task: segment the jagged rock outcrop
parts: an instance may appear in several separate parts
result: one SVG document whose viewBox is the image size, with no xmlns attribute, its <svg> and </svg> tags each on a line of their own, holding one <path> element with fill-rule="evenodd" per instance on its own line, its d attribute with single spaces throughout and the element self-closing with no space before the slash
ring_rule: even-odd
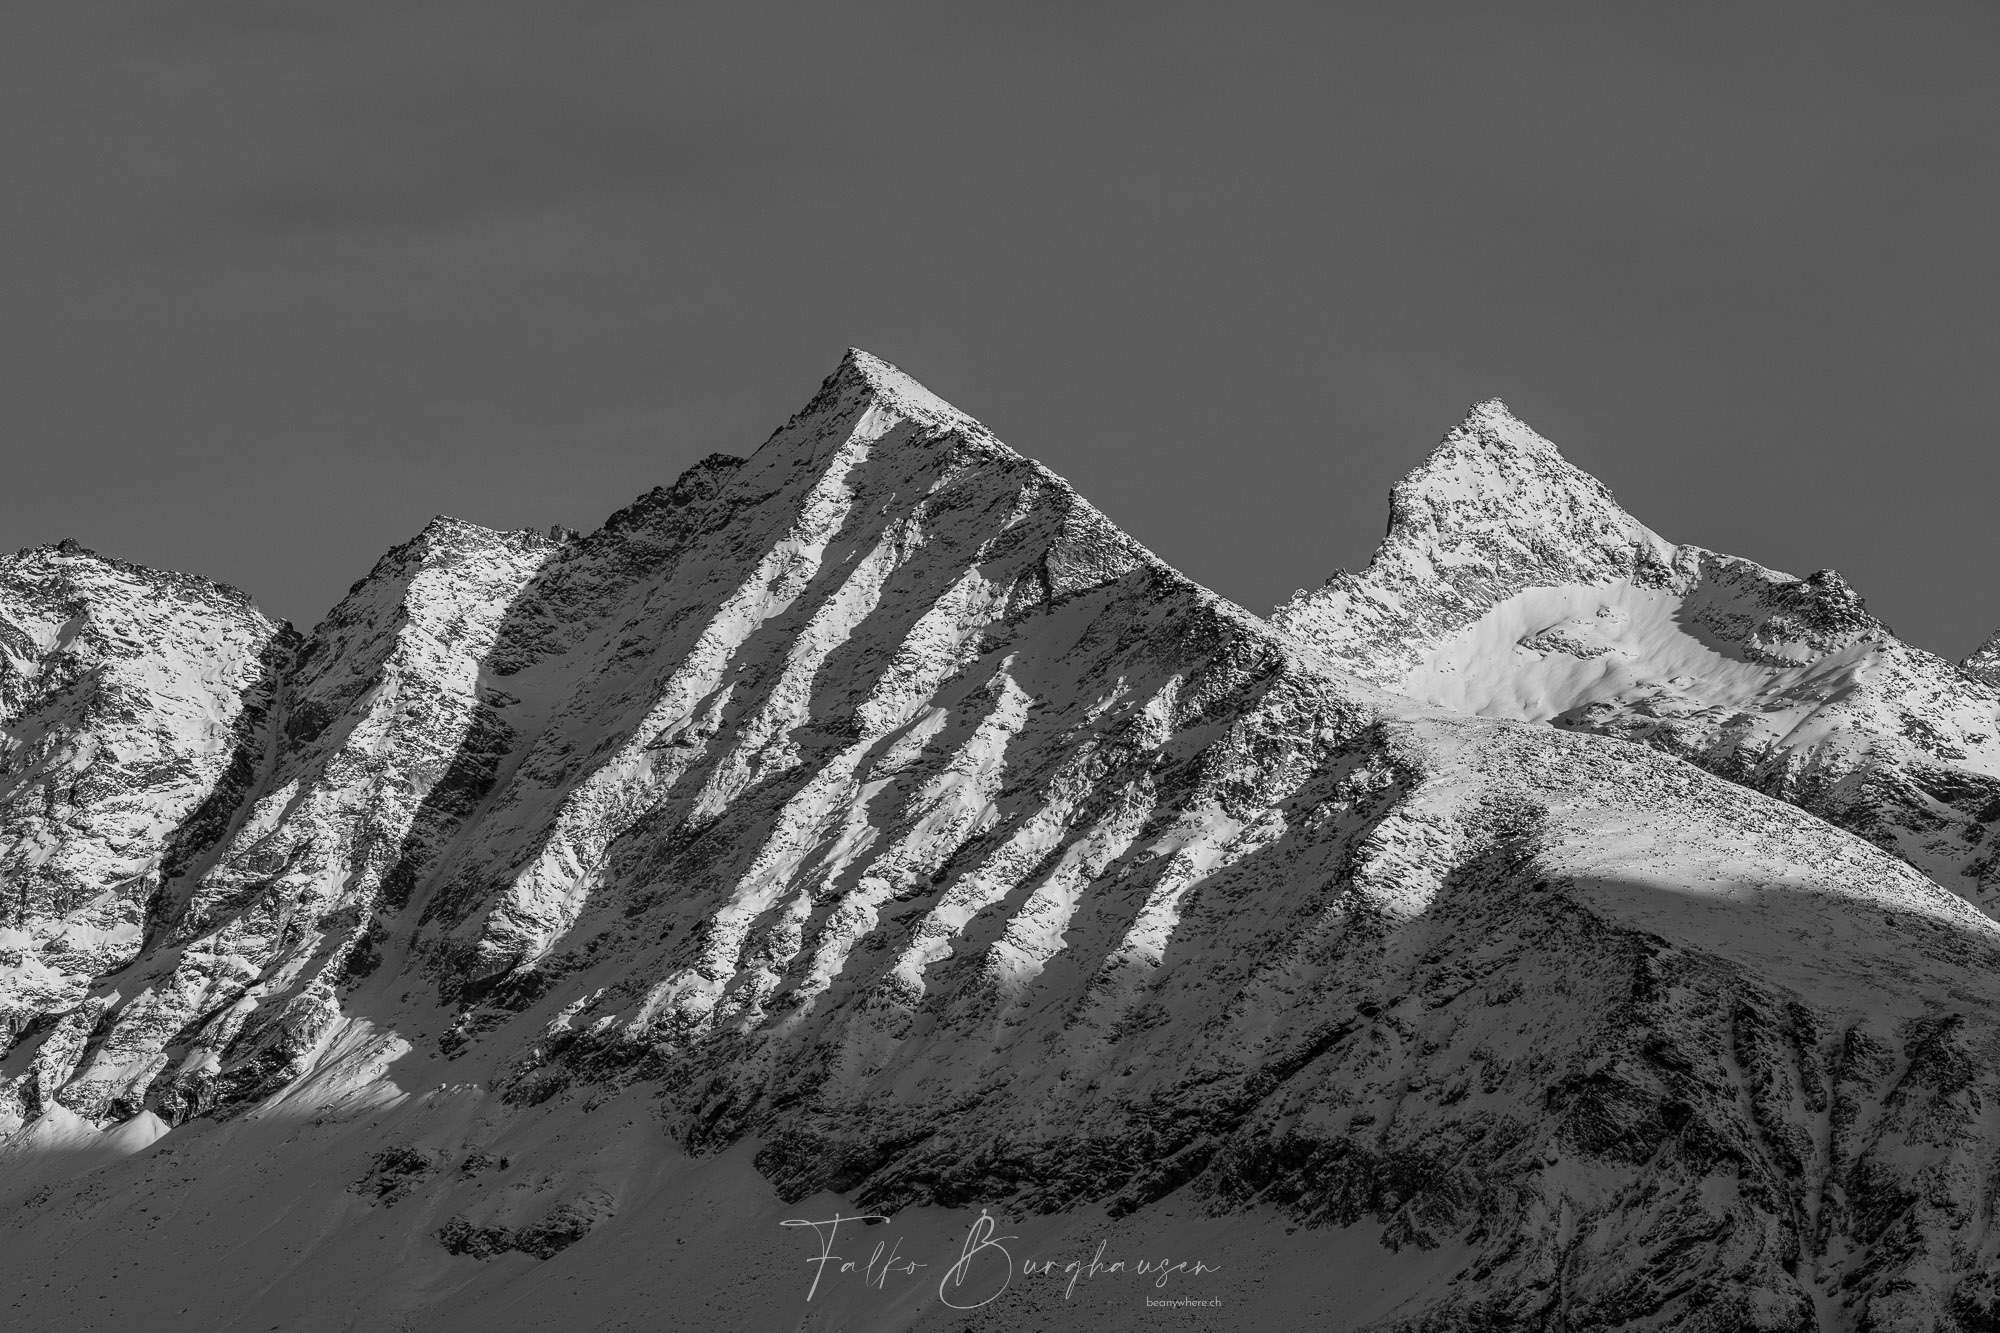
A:
<svg viewBox="0 0 2000 1333">
<path fill-rule="evenodd" d="M 1364 678 L 1421 700 L 1485 716 L 1515 718 L 1640 741 L 1808 809 L 1902 856 L 1981 908 L 2000 913 L 2000 854 L 1989 836 L 2000 812 L 2000 689 L 1972 663 L 1966 671 L 1897 640 L 1832 569 L 1799 580 L 1741 559 L 1666 541 L 1622 510 L 1602 483 L 1575 468 L 1496 400 L 1477 405 L 1426 462 L 1394 488 L 1388 534 L 1366 571 L 1339 574 L 1280 608 L 1273 619 Z"/>
<path fill-rule="evenodd" d="M 1771 1329 L 1965 1327 L 1994 1317 L 1993 1102 L 2000 1090 L 2000 927 L 1909 864 L 1827 822 L 1674 756 L 1850 816 L 1895 745 L 1968 748 L 1983 687 L 1896 644 L 1832 576 L 1801 582 L 1654 538 L 1496 406 L 1485 406 L 1396 497 L 1396 523 L 1377 565 L 1265 623 L 1162 564 L 1051 474 L 887 364 L 852 352 L 808 406 L 746 460 L 714 456 L 584 536 L 495 533 L 443 519 L 385 559 L 313 633 L 218 713 L 256 760 L 194 793 L 203 833 L 154 872 L 143 932 L 113 970 L 45 999 L 0 1063 L 20 1126 L 0 1149 L 0 1202 L 19 1196 L 18 1253 L 58 1271 L 102 1200 L 199 1194 L 207 1211 L 175 1209 L 158 1241 L 197 1247 L 275 1186 L 214 1182 L 224 1162 L 250 1162 L 325 1206 L 271 1219 L 273 1264 L 323 1254 L 325 1279 L 380 1324 L 435 1318 L 511 1263 L 581 1264 L 641 1235 L 666 1152 L 744 1153 L 783 1200 L 831 1192 L 881 1211 L 974 1205 L 1140 1217 L 1171 1199 L 1280 1226 L 1376 1227 L 1387 1246 L 1454 1256 L 1376 1328 Z M 1884 697 L 1933 711 L 1939 738 L 1883 724 Z M 137 1153 L 77 1184 L 48 1163 L 104 1160 Z M 1893 845 L 1918 866 L 1937 828 Z M 265 1282 L 259 1313 L 294 1318 Z"/>
<path fill-rule="evenodd" d="M 2000 685 L 2000 630 L 1995 632 L 1959 665 L 1965 672 L 1990 685 Z"/>
</svg>

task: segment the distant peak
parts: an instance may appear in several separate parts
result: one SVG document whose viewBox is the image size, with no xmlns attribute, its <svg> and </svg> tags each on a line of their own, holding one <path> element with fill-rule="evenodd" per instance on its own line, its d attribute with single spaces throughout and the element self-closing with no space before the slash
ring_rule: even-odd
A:
<svg viewBox="0 0 2000 1333">
<path fill-rule="evenodd" d="M 1554 452 L 1554 446 L 1517 416 L 1501 398 L 1493 397 L 1474 403 L 1467 411 L 1461 422 L 1447 437 L 1447 441 L 1474 440 L 1482 444 L 1518 449 L 1527 449 Z"/>
<path fill-rule="evenodd" d="M 1525 588 L 1596 582 L 1623 577 L 1657 579 L 1676 557 L 1677 548 L 1624 511 L 1604 484 L 1569 462 L 1496 396 L 1475 402 L 1424 462 L 1401 479 L 1391 491 L 1388 529 L 1368 568 L 1359 575 L 1337 573 L 1318 590 L 1296 596 L 1276 613 L 1280 624 L 1334 643 L 1355 632 L 1352 625 L 1328 628 L 1343 617 L 1380 627 L 1392 621 L 1398 607 L 1431 604 L 1483 610 Z"/>
</svg>

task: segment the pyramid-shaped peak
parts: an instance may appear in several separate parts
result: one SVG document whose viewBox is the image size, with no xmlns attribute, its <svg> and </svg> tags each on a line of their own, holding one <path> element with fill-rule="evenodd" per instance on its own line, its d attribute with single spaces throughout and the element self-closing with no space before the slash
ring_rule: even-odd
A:
<svg viewBox="0 0 2000 1333">
<path fill-rule="evenodd" d="M 1475 441 L 1483 445 L 1550 452 L 1554 452 L 1554 446 L 1517 416 L 1501 398 L 1493 397 L 1479 401 L 1468 408 L 1462 421 L 1447 437 L 1447 441 Z"/>
<path fill-rule="evenodd" d="M 914 439 L 950 436 L 980 441 L 991 447 L 1003 447 L 981 423 L 944 400 L 895 365 L 860 348 L 849 348 L 833 372 L 825 378 L 811 400 L 763 444 L 754 457 L 763 465 L 790 466 L 802 460 L 823 457 L 854 437 L 857 430 L 870 440 L 885 437 L 897 421 L 918 427 Z"/>
<path fill-rule="evenodd" d="M 1568 461 L 1552 443 L 1520 419 L 1497 397 L 1475 403 L 1422 464 L 1403 478 L 1391 495 L 1391 531 L 1416 523 L 1421 529 L 1442 521 L 1463 542 L 1471 532 L 1547 533 L 1551 526 L 1572 522 L 1581 513 L 1593 514 L 1602 528 L 1634 533 L 1646 531 L 1618 506 L 1606 485 Z M 1650 546 L 1658 540 L 1647 531 L 1641 544 Z M 1448 522 L 1439 516 L 1447 510 L 1453 515 Z"/>
<path fill-rule="evenodd" d="M 933 392 L 893 363 L 857 347 L 849 347 L 829 383 L 841 387 L 857 387 L 886 402 L 904 415 L 940 426 L 978 425 L 975 420 Z"/>
</svg>

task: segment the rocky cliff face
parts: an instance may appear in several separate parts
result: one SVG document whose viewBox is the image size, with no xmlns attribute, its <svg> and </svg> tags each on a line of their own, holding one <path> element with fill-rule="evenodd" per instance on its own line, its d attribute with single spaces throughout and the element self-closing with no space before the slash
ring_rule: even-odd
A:
<svg viewBox="0 0 2000 1333">
<path fill-rule="evenodd" d="M 1996 631 L 1980 647 L 1960 664 L 1965 672 L 1989 685 L 2000 684 L 2000 631 Z"/>
<path fill-rule="evenodd" d="M 54 982 L 17 985 L 0 1174 L 21 1266 L 59 1292 L 89 1281 L 78 1242 L 145 1217 L 141 1251 L 257 1253 L 277 1273 L 318 1272 L 342 1318 L 442 1326 L 531 1263 L 644 1289 L 659 1258 L 589 1270 L 659 1229 L 659 1182 L 672 1154 L 745 1155 L 780 1199 L 833 1195 L 885 1213 L 972 1205 L 1143 1221 L 1185 1205 L 1276 1234 L 1298 1223 L 1441 1259 L 1367 1322 L 1385 1328 L 1900 1328 L 1997 1318 L 1991 1286 L 2000 928 L 1912 864 L 1825 821 L 1673 757 L 1796 794 L 1756 765 L 1858 800 L 1915 726 L 1882 722 L 1883 680 L 1964 752 L 1987 686 L 1931 674 L 1829 577 L 1801 583 L 1654 538 L 1497 407 L 1485 406 L 1396 497 L 1396 527 L 1377 565 L 1264 623 L 1166 567 L 1049 473 L 882 361 L 852 353 L 805 409 L 746 460 L 715 456 L 586 535 L 499 534 L 443 519 L 391 554 L 302 642 L 218 591 L 169 616 L 149 589 L 115 597 L 135 662 L 191 683 L 139 692 L 122 727 L 177 746 L 115 776 L 128 823 L 87 825 L 109 852 L 9 916 L 31 982 L 100 899 L 129 926 Z M 253 1274 L 177 1300 L 168 1322 L 346 1327 Z M 71 757 L 5 789 L 24 847 L 76 825 Z M 7 615 L 10 671 L 55 658 L 66 592 Z M 165 1310 L 165 1270 L 107 1301 L 104 1325 Z M 50 687 L 6 685 L 10 717 L 71 718 Z M 167 631 L 214 623 L 179 667 Z M 861 1326 L 924 1325 L 920 1309 L 861 1315 Z M 1659 728 L 1591 722 L 1600 703 Z M 1481 677 L 1497 634 L 1512 677 Z"/>
<path fill-rule="evenodd" d="M 1369 567 L 1294 598 L 1274 618 L 1365 679 L 1444 707 L 1636 740 L 1808 809 L 1896 853 L 1983 909 L 2000 912 L 2000 861 L 1988 836 L 2000 814 L 2000 693 L 1977 655 L 1962 669 L 1898 641 L 1832 569 L 1801 580 L 1697 547 L 1673 545 L 1625 513 L 1605 490 L 1495 401 L 1480 404 L 1393 493 L 1389 533 Z"/>
</svg>

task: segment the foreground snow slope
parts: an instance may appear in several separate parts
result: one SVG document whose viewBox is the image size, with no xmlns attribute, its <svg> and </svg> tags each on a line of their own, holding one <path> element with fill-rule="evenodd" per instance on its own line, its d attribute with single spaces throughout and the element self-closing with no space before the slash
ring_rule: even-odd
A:
<svg viewBox="0 0 2000 1333">
<path fill-rule="evenodd" d="M 712 458 L 581 539 L 555 541 L 441 521 L 379 564 L 282 671 L 270 754 L 210 843 L 152 896 L 138 956 L 43 1010 L 0 1061 L 18 1127 L 1 1149 L 0 1306 L 78 1326 L 536 1327 L 566 1301 L 607 1326 L 963 1327 L 965 1318 L 914 1295 L 850 1290 L 808 1306 L 788 1216 L 867 1207 L 942 1242 L 982 1206 L 1003 1211 L 1055 1252 L 1086 1238 L 1225 1247 L 1230 1266 L 1199 1289 L 1274 1327 L 1811 1329 L 1991 1317 L 2000 927 L 1905 863 L 1821 820 L 1649 748 L 1416 702 L 1361 679 L 1406 680 L 1331 636 L 1275 629 L 1168 569 L 1050 474 L 883 362 L 852 353 L 809 405 L 748 459 Z M 1014 1293 L 974 1326 L 1039 1327 L 1078 1307 Z M 1090 1317 L 1113 1327 L 1157 1319 L 1130 1289 Z M 703 1298 L 669 1313 L 633 1303 L 674 1288 Z M 112 1267 L 78 1249 L 93 1237 L 119 1237 Z M 194 1289 L 179 1255 L 227 1271 Z"/>
<path fill-rule="evenodd" d="M 1280 608 L 1274 619 L 1362 677 L 1422 700 L 1483 716 L 1521 719 L 1643 742 L 1812 811 L 1884 846 L 1988 911 L 2000 911 L 2000 849 L 1988 837 L 2000 814 L 2000 691 L 1975 656 L 1965 671 L 1895 639 L 1831 569 L 1798 580 L 1738 558 L 1668 542 L 1623 511 L 1601 483 L 1577 469 L 1496 400 L 1477 405 L 1428 460 L 1394 489 L 1388 534 L 1366 571 L 1340 574 Z"/>
</svg>

